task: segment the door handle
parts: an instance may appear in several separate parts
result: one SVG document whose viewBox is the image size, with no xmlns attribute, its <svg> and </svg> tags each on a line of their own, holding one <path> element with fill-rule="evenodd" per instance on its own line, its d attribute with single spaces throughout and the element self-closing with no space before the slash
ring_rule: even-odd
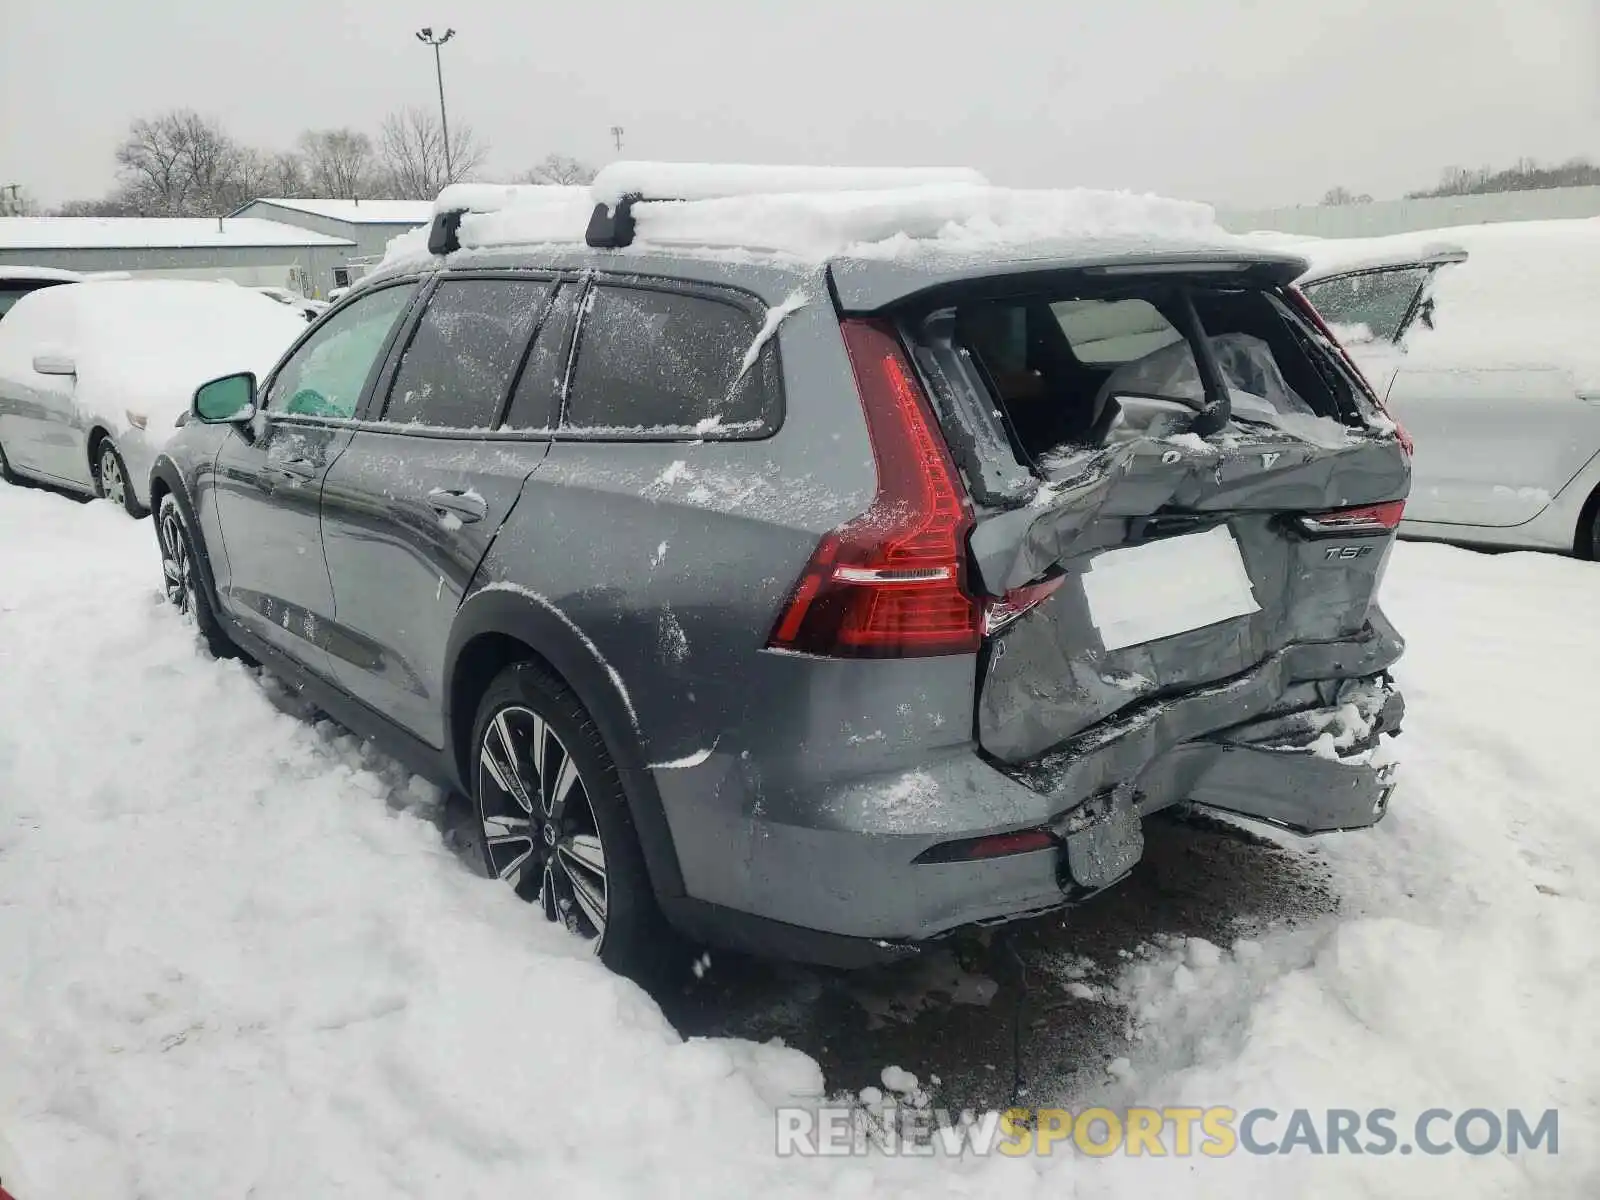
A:
<svg viewBox="0 0 1600 1200">
<path fill-rule="evenodd" d="M 269 460 L 268 469 L 281 474 L 303 479 L 308 479 L 314 476 L 318 470 L 317 464 L 303 457 L 293 457 L 277 460 Z"/>
<path fill-rule="evenodd" d="M 435 488 L 430 491 L 427 498 L 429 506 L 440 515 L 451 515 L 463 522 L 473 522 L 483 519 L 487 514 L 487 504 L 481 495 L 469 490 L 451 490 Z"/>
</svg>

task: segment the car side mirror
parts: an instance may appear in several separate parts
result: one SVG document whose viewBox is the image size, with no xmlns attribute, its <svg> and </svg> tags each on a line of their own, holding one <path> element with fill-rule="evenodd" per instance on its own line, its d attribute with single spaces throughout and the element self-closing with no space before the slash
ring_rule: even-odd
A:
<svg viewBox="0 0 1600 1200">
<path fill-rule="evenodd" d="M 77 372 L 74 358 L 68 353 L 57 351 L 47 351 L 35 355 L 32 362 L 33 370 L 39 374 L 53 376 L 75 376 Z"/>
<path fill-rule="evenodd" d="M 204 383 L 194 394 L 192 410 L 196 419 L 206 424 L 235 423 L 250 420 L 256 414 L 256 376 L 252 373 L 246 372 L 226 376 Z"/>
</svg>

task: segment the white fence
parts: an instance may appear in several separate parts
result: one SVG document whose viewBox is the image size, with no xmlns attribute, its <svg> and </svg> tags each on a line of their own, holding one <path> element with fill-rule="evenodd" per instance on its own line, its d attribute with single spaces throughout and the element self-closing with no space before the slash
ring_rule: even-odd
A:
<svg viewBox="0 0 1600 1200">
<path fill-rule="evenodd" d="M 1232 232 L 1267 230 L 1321 237 L 1350 237 L 1375 236 L 1460 225 L 1544 219 L 1600 217 L 1600 187 L 1592 186 L 1435 198 L 1392 200 L 1341 206 L 1312 206 L 1251 210 L 1218 210 L 1219 223 Z"/>
</svg>

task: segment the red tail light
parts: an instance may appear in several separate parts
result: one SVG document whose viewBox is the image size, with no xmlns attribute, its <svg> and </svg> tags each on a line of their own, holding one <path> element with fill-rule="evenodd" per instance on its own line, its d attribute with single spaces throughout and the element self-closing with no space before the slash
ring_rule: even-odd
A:
<svg viewBox="0 0 1600 1200">
<path fill-rule="evenodd" d="M 1393 531 L 1401 523 L 1405 501 L 1393 501 L 1375 505 L 1349 508 L 1314 514 L 1304 514 L 1297 517 L 1296 522 L 1302 531 L 1315 537 L 1382 534 Z"/>
<path fill-rule="evenodd" d="M 1389 413 L 1383 397 L 1377 393 L 1346 349 L 1339 341 L 1316 308 L 1300 289 L 1292 286 L 1286 291 L 1300 312 L 1328 341 L 1336 350 L 1344 364 L 1361 381 L 1380 409 L 1394 425 L 1397 439 L 1408 456 L 1414 455 L 1414 444 L 1404 427 Z"/>
<path fill-rule="evenodd" d="M 876 497 L 867 511 L 824 537 L 795 585 L 768 643 L 775 648 L 835 657 L 908 657 L 976 652 L 981 643 L 982 611 L 965 589 L 966 540 L 974 522 L 965 495 L 922 390 L 891 326 L 878 320 L 851 320 L 840 323 L 869 432 L 878 478 Z"/>
</svg>

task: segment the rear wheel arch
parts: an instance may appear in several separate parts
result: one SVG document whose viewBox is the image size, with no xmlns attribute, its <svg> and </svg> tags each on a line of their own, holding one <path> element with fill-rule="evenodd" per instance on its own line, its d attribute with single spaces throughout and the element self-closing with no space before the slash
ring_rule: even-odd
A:
<svg viewBox="0 0 1600 1200">
<path fill-rule="evenodd" d="M 489 588 L 471 595 L 458 612 L 446 652 L 445 727 L 450 758 L 464 787 L 471 788 L 472 733 L 479 702 L 500 671 L 511 662 L 528 661 L 571 690 L 591 716 L 619 773 L 656 896 L 675 897 L 684 895 L 681 871 L 660 797 L 644 759 L 642 741 L 630 706 L 593 645 L 554 605 L 529 593 Z"/>
<path fill-rule="evenodd" d="M 1573 551 L 1576 556 L 1583 559 L 1600 559 L 1600 485 L 1597 485 L 1580 510 L 1574 534 Z"/>
</svg>

